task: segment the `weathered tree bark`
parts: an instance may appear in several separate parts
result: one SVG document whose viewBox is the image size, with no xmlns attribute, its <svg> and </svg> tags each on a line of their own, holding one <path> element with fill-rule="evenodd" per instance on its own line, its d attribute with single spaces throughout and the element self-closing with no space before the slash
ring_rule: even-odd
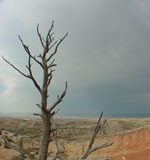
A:
<svg viewBox="0 0 150 160">
<path fill-rule="evenodd" d="M 66 81 L 65 89 L 60 96 L 57 96 L 57 99 L 49 108 L 48 103 L 48 88 L 51 83 L 51 81 L 53 77 L 53 72 L 55 71 L 54 67 L 58 66 L 54 63 L 56 59 L 52 59 L 57 52 L 59 46 L 66 37 L 69 34 L 67 33 L 58 41 L 54 39 L 53 35 L 54 33 L 52 32 L 54 25 L 54 21 L 52 21 L 52 24 L 50 28 L 47 33 L 46 37 L 45 38 L 40 34 L 39 29 L 39 25 L 37 25 L 37 32 L 42 48 L 42 53 L 37 56 L 32 55 L 29 49 L 28 45 L 26 45 L 23 41 L 19 35 L 19 39 L 22 45 L 28 56 L 28 65 L 26 65 L 26 66 L 28 70 L 28 74 L 27 74 L 23 72 L 8 61 L 2 56 L 5 62 L 6 62 L 13 68 L 22 75 L 27 78 L 31 80 L 41 96 L 41 103 L 36 105 L 40 108 L 41 112 L 40 114 L 33 114 L 41 117 L 43 125 L 40 145 L 39 154 L 38 160 L 45 160 L 47 159 L 48 151 L 49 144 L 54 131 L 51 127 L 51 123 L 52 119 L 56 112 L 55 109 L 57 105 L 61 102 L 66 94 L 67 88 L 67 83 Z M 42 71 L 43 80 L 43 84 L 41 87 L 38 81 L 36 79 L 32 71 L 32 65 L 31 61 L 33 61 L 41 67 Z"/>
<path fill-rule="evenodd" d="M 42 133 L 40 145 L 39 156 L 39 160 L 46 160 L 47 158 L 49 144 L 50 140 L 51 128 L 51 119 L 50 112 L 47 111 L 47 103 L 48 95 L 48 91 L 47 84 L 49 75 L 48 77 L 49 72 L 48 74 L 48 69 L 46 61 L 46 59 L 47 58 L 43 57 L 43 85 L 41 93 L 41 116 L 43 125 L 42 126 Z"/>
<path fill-rule="evenodd" d="M 45 160 L 47 159 L 48 149 L 49 144 L 50 140 L 50 133 L 51 135 L 50 130 L 51 126 L 50 128 L 51 124 L 50 123 L 50 116 L 48 115 L 43 115 L 43 124 L 42 133 L 40 145 L 39 158 L 39 160 Z"/>
</svg>

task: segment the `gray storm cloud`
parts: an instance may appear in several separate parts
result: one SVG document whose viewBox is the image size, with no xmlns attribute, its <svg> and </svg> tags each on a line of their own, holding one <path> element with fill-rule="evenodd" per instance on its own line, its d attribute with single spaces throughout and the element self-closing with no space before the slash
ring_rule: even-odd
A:
<svg viewBox="0 0 150 160">
<path fill-rule="evenodd" d="M 39 42 L 35 33 L 37 23 L 40 23 L 41 32 L 45 34 L 52 20 L 55 20 L 55 32 L 56 38 L 59 38 L 69 31 L 69 35 L 60 48 L 56 57 L 58 66 L 53 82 L 53 86 L 50 93 L 53 93 L 49 100 L 50 104 L 55 97 L 63 89 L 65 80 L 68 80 L 69 86 L 68 95 L 61 105 L 63 114 L 71 114 L 71 113 L 84 115 L 89 114 L 93 115 L 102 109 L 105 113 L 120 114 L 150 113 L 150 103 L 149 99 L 150 93 L 150 76 L 149 72 L 150 64 L 150 49 L 149 45 L 150 39 L 150 5 L 149 1 L 131 0 L 122 1 L 118 0 L 97 0 L 93 1 L 87 0 L 78 0 L 74 1 L 64 0 L 43 0 L 36 1 L 22 0 L 23 1 L 15 0 L 5 0 L 0 5 L 0 50 L 5 54 L 7 58 L 13 62 L 19 67 L 25 71 L 26 56 L 16 36 L 20 34 L 24 40 L 30 47 L 35 54 L 40 52 Z M 0 94 L 0 100 L 4 99 L 0 104 L 0 111 L 6 112 L 11 111 L 28 112 L 36 110 L 34 105 L 39 102 L 39 97 L 31 83 L 16 73 L 0 60 L 3 69 L 0 70 L 2 76 L 10 77 L 6 84 L 13 87 L 7 87 L 7 93 L 12 93 L 7 95 Z M 34 71 L 38 73 L 39 69 Z"/>
</svg>

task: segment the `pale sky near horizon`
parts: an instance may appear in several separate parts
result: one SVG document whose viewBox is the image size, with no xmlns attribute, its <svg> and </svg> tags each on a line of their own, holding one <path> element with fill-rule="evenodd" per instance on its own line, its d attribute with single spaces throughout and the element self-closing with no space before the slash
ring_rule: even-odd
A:
<svg viewBox="0 0 150 160">
<path fill-rule="evenodd" d="M 40 44 L 36 32 L 36 25 L 40 22 L 40 29 L 43 34 L 48 30 L 52 20 L 55 20 L 55 26 L 54 31 L 57 39 L 61 38 L 66 32 L 70 33 L 60 47 L 56 57 L 57 69 L 54 74 L 53 85 L 50 89 L 50 93 L 49 104 L 51 104 L 58 94 L 62 92 L 66 79 L 69 85 L 67 95 L 59 107 L 63 114 L 86 115 L 94 115 L 102 111 L 106 114 L 131 114 L 150 113 L 150 1 L 146 0 L 74 0 L 14 0 L 2 0 L 0 3 L 0 55 L 3 55 L 10 61 L 18 67 L 26 72 L 25 66 L 27 61 L 25 53 L 18 39 L 17 35 L 21 35 L 25 43 L 27 43 L 35 55 L 40 53 Z M 30 81 L 21 76 L 4 62 L 0 56 L 0 112 L 36 112 L 38 110 L 35 104 L 40 102 L 39 95 Z M 39 69 L 35 69 L 36 77 L 40 79 Z"/>
</svg>

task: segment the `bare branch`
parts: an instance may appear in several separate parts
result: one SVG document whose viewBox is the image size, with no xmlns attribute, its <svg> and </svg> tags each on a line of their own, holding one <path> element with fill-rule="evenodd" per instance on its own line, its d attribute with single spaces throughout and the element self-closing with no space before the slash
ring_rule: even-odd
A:
<svg viewBox="0 0 150 160">
<path fill-rule="evenodd" d="M 41 107 L 41 105 L 40 104 L 36 104 L 36 107 L 37 105 L 40 109 Z"/>
<path fill-rule="evenodd" d="M 100 128 L 100 125 L 103 113 L 101 111 L 101 114 L 97 122 L 97 124 L 93 133 L 93 135 L 89 144 L 88 148 L 92 148 L 92 144 L 93 145 L 95 140 Z"/>
<path fill-rule="evenodd" d="M 30 78 L 33 82 L 35 86 L 39 91 L 41 94 L 41 88 L 38 83 L 35 79 L 32 72 L 31 65 L 32 67 L 31 62 L 31 56 L 29 54 L 28 61 L 28 66 L 26 66 L 28 69 L 30 76 Z"/>
<path fill-rule="evenodd" d="M 46 45 L 46 41 L 43 36 L 42 39 L 45 43 Z"/>
<path fill-rule="evenodd" d="M 89 154 L 90 154 L 95 151 L 101 149 L 108 147 L 113 145 L 113 142 L 109 143 L 105 143 L 99 146 L 93 147 L 90 152 Z"/>
<path fill-rule="evenodd" d="M 105 123 L 107 121 L 105 120 L 102 122 L 101 122 L 103 114 L 103 112 L 101 112 L 101 114 L 97 122 L 97 124 L 95 128 L 91 139 L 87 149 L 85 153 L 83 155 L 81 159 L 81 160 L 85 160 L 91 153 L 99 149 L 105 148 L 110 146 L 114 143 L 106 143 L 99 146 L 93 147 L 93 145 L 95 141 L 96 137 L 98 133 L 101 129 Z"/>
<path fill-rule="evenodd" d="M 53 60 L 48 67 L 49 68 L 51 68 L 57 66 L 57 64 L 54 64 L 55 60 L 54 58 Z"/>
<path fill-rule="evenodd" d="M 51 112 L 63 99 L 65 97 L 68 85 L 66 81 L 65 88 L 65 89 L 61 95 L 60 97 L 59 95 L 59 97 L 55 103 L 49 108 L 49 112 Z"/>
<path fill-rule="evenodd" d="M 89 144 L 88 148 L 91 148 L 93 145 L 97 135 L 100 130 L 106 121 L 104 120 L 102 124 L 101 125 L 101 121 L 103 114 L 103 112 L 101 112 L 100 116 L 97 122 L 97 124 L 93 133 L 93 135 Z"/>
<path fill-rule="evenodd" d="M 45 86 L 42 90 L 43 92 L 47 89 L 50 84 L 52 77 L 51 75 L 50 79 L 49 77 Z"/>
<path fill-rule="evenodd" d="M 54 22 L 53 20 L 50 28 L 48 32 L 45 40 L 43 39 L 45 42 L 44 50 L 43 54 L 43 58 L 45 58 L 47 53 L 49 52 L 49 47 L 52 41 L 55 40 L 50 36 L 52 35 L 51 32 L 54 26 Z"/>
<path fill-rule="evenodd" d="M 59 112 L 60 108 L 56 110 L 54 110 L 51 114 L 51 116 L 53 116 Z"/>
<path fill-rule="evenodd" d="M 51 42 L 51 32 L 54 26 L 54 20 L 53 20 L 50 28 L 47 34 L 46 39 L 50 39 L 50 44 Z"/>
<path fill-rule="evenodd" d="M 38 64 L 43 68 L 43 66 L 41 62 L 37 60 L 35 56 L 32 55 L 30 51 L 28 46 L 24 44 L 23 40 L 21 39 L 20 35 L 18 36 L 21 43 L 27 54 Z"/>
<path fill-rule="evenodd" d="M 36 80 L 35 80 L 33 76 L 31 78 L 35 86 L 39 91 L 41 94 L 41 88 L 38 84 Z"/>
<path fill-rule="evenodd" d="M 48 72 L 48 77 L 46 81 L 45 85 L 42 90 L 42 92 L 43 92 L 48 89 L 49 86 L 53 77 L 52 74 L 55 70 L 52 70 L 52 68 L 49 74 Z"/>
<path fill-rule="evenodd" d="M 33 115 L 42 117 L 42 115 L 41 114 L 33 113 Z"/>
<path fill-rule="evenodd" d="M 58 41 L 56 41 L 49 47 L 49 51 L 51 49 L 56 45 Z"/>
<path fill-rule="evenodd" d="M 43 39 L 39 31 L 39 23 L 37 26 L 37 33 L 41 43 L 41 44 L 44 49 L 44 44 Z"/>
<path fill-rule="evenodd" d="M 47 60 L 47 62 L 56 54 L 59 46 L 62 42 L 68 35 L 68 33 L 67 33 L 63 36 L 62 40 L 61 38 L 60 40 L 57 44 L 54 51 L 49 57 Z"/>
<path fill-rule="evenodd" d="M 31 78 L 29 77 L 31 76 L 27 75 L 20 70 L 11 63 L 4 58 L 4 56 L 2 56 L 3 60 L 7 63 L 18 72 L 22 75 L 27 78 Z"/>
<path fill-rule="evenodd" d="M 105 143 L 99 146 L 94 147 L 88 150 L 88 152 L 86 152 L 86 153 L 81 159 L 81 160 L 85 160 L 89 155 L 98 150 L 101 149 L 112 146 L 114 144 L 112 143 Z"/>
</svg>

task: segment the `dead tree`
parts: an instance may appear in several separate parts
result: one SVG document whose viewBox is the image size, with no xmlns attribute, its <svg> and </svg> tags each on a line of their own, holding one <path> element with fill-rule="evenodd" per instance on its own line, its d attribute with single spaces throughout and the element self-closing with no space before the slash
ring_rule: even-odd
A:
<svg viewBox="0 0 150 160">
<path fill-rule="evenodd" d="M 33 114 L 41 117 L 43 125 L 40 146 L 39 155 L 38 160 L 45 160 L 47 159 L 48 149 L 49 144 L 51 140 L 51 138 L 53 134 L 53 130 L 51 126 L 52 125 L 51 120 L 52 118 L 55 114 L 55 109 L 58 104 L 62 101 L 66 94 L 67 88 L 67 81 L 65 84 L 65 88 L 61 95 L 57 97 L 56 101 L 50 106 L 48 104 L 48 89 L 51 83 L 51 81 L 53 77 L 53 72 L 56 70 L 54 69 L 56 66 L 54 57 L 57 52 L 58 48 L 65 38 L 67 37 L 68 33 L 65 34 L 59 41 L 55 40 L 54 35 L 53 29 L 54 25 L 54 21 L 52 21 L 52 24 L 45 37 L 43 37 L 39 30 L 39 23 L 37 26 L 37 34 L 40 41 L 40 43 L 42 47 L 42 52 L 38 56 L 34 56 L 31 52 L 28 45 L 26 45 L 20 36 L 18 36 L 21 43 L 24 49 L 28 56 L 28 64 L 26 65 L 28 72 L 27 74 L 22 71 L 17 67 L 7 60 L 2 56 L 3 60 L 6 62 L 13 68 L 23 76 L 26 78 L 31 80 L 36 88 L 40 94 L 41 98 L 41 103 L 36 105 L 40 108 L 40 114 Z M 41 73 L 43 77 L 43 83 L 41 86 L 40 84 L 35 77 L 32 67 L 32 62 L 36 62 L 35 63 L 40 66 L 42 72 Z"/>
<path fill-rule="evenodd" d="M 66 94 L 67 88 L 67 81 L 65 84 L 65 88 L 61 95 L 57 97 L 56 101 L 49 107 L 48 102 L 48 90 L 52 80 L 53 76 L 54 69 L 57 65 L 55 61 L 54 57 L 57 52 L 60 45 L 67 36 L 68 34 L 67 32 L 59 41 L 55 40 L 54 35 L 53 29 L 54 27 L 54 22 L 53 20 L 51 26 L 46 35 L 45 38 L 42 35 L 39 30 L 39 23 L 37 26 L 37 34 L 40 41 L 40 43 L 42 47 L 42 53 L 37 56 L 33 55 L 30 50 L 28 44 L 27 46 L 19 35 L 18 37 L 25 51 L 28 56 L 28 61 L 26 67 L 29 73 L 25 73 L 2 56 L 3 60 L 7 63 L 24 77 L 31 80 L 38 91 L 41 97 L 41 102 L 37 105 L 40 109 L 40 114 L 38 114 L 34 113 L 34 115 L 40 116 L 43 124 L 42 131 L 38 160 L 46 160 L 48 155 L 48 151 L 49 143 L 53 140 L 54 140 L 56 147 L 57 150 L 55 155 L 52 160 L 54 160 L 58 159 L 61 155 L 61 152 L 58 145 L 57 137 L 55 135 L 55 131 L 58 129 L 53 128 L 53 116 L 57 113 L 55 110 L 57 105 L 62 101 Z M 99 149 L 105 148 L 110 146 L 113 144 L 111 143 L 106 143 L 102 145 L 94 147 L 93 146 L 94 143 L 97 135 L 105 123 L 105 121 L 102 122 L 102 112 L 98 121 L 92 137 L 86 151 L 83 155 L 80 160 L 85 160 L 90 154 Z M 43 78 L 43 83 L 41 86 L 40 84 L 35 77 L 32 67 L 32 62 L 34 62 L 41 67 L 41 75 Z"/>
<path fill-rule="evenodd" d="M 98 150 L 109 147 L 110 146 L 114 143 L 110 142 L 112 143 L 105 143 L 101 145 L 97 146 L 93 146 L 98 133 L 99 133 L 104 125 L 105 125 L 106 121 L 107 120 L 103 120 L 102 122 L 102 118 L 103 114 L 101 111 L 101 114 L 98 120 L 92 136 L 89 144 L 87 149 L 83 155 L 82 156 L 80 160 L 86 160 L 89 155 L 90 155 L 97 150 Z"/>
<path fill-rule="evenodd" d="M 109 142 L 96 146 L 94 146 L 94 143 L 97 137 L 98 133 L 102 131 L 104 124 L 105 126 L 106 120 L 102 120 L 103 114 L 103 113 L 102 111 L 98 120 L 92 136 L 90 140 L 89 144 L 86 151 L 84 153 L 79 160 L 85 160 L 94 152 L 98 150 L 99 150 L 109 147 L 113 145 L 113 142 L 107 143 Z M 56 153 L 54 157 L 53 156 L 53 160 L 58 160 L 56 159 L 60 160 L 62 155 L 61 155 L 62 153 L 60 149 L 60 147 L 58 143 L 57 137 L 58 136 L 54 135 L 54 139 L 56 148 Z M 111 158 L 112 157 L 108 157 L 104 158 L 99 158 L 99 160 L 110 160 Z M 57 132 L 57 130 L 56 126 L 54 122 L 55 121 L 52 121 L 54 126 L 54 129 L 56 129 L 55 131 Z M 54 133 L 55 135 L 55 132 Z"/>
</svg>

